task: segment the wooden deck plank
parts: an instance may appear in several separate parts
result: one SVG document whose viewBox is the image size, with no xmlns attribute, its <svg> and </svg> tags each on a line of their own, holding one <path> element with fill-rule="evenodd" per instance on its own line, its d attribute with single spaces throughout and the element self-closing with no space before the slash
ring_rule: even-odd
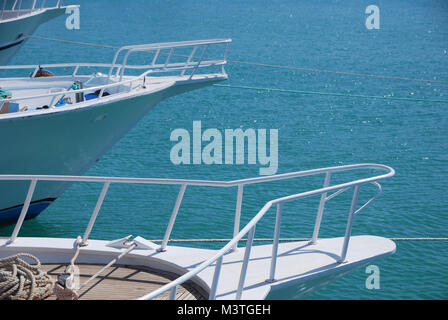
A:
<svg viewBox="0 0 448 320">
<path fill-rule="evenodd" d="M 177 277 L 164 272 L 143 267 L 115 265 L 106 269 L 95 279 L 79 290 L 79 300 L 128 300 L 135 299 L 159 288 L 168 283 Z M 187 283 L 179 287 L 176 295 L 176 299 L 181 300 L 187 299 L 188 300 L 205 299 L 205 297 L 196 289 L 194 285 Z M 78 264 L 81 284 L 101 269 L 104 265 Z M 41 266 L 53 279 L 57 279 L 57 276 L 64 273 L 67 265 L 55 264 L 45 264 Z M 160 300 L 165 300 L 169 299 L 169 291 L 155 299 Z M 54 295 L 48 299 L 57 299 Z"/>
</svg>

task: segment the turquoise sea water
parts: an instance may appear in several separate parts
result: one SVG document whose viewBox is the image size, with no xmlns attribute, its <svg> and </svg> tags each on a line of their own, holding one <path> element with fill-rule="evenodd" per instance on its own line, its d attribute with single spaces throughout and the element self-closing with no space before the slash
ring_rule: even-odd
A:
<svg viewBox="0 0 448 320">
<path fill-rule="evenodd" d="M 164 100 L 102 158 L 87 174 L 92 175 L 210 179 L 227 180 L 257 176 L 260 165 L 173 165 L 170 160 L 170 133 L 176 128 L 185 128 L 191 132 L 193 121 L 201 119 L 203 128 L 279 129 L 279 173 L 338 165 L 367 162 L 384 163 L 396 169 L 396 176 L 383 182 L 384 191 L 380 198 L 356 217 L 352 234 L 371 234 L 389 237 L 448 237 L 446 184 L 448 174 L 448 103 L 422 102 L 356 98 L 242 90 L 212 86 Z M 441 1 L 354 1 L 265 1 L 203 0 L 151 1 L 98 0 L 73 2 L 81 5 L 81 29 L 70 31 L 65 28 L 65 17 L 60 17 L 40 27 L 35 35 L 118 46 L 130 44 L 215 38 L 233 38 L 228 59 L 300 67 L 448 81 L 448 2 Z M 448 243 L 431 241 L 408 242 L 398 241 L 396 254 L 374 264 L 380 268 L 381 286 L 379 290 L 368 290 L 365 286 L 367 275 L 364 267 L 311 295 L 308 299 L 448 299 Z M 226 67 L 229 77 L 227 84 L 287 89 L 440 100 L 448 100 L 448 84 L 373 78 L 295 70 L 268 68 L 231 63 Z M 162 239 L 178 189 L 168 186 L 120 186 L 112 185 L 92 234 L 93 238 L 115 239 L 132 233 L 150 239 Z M 232 234 L 236 190 L 192 187 L 186 192 L 172 238 L 229 238 Z M 60 236 L 76 236 L 82 234 L 100 189 L 99 185 L 75 184 L 47 210 L 36 219 L 25 222 L 21 235 Z M 10 63 L 19 64 L 82 61 L 110 62 L 113 57 L 110 49 L 87 47 L 31 39 Z M 242 224 L 248 221 L 269 199 L 321 186 L 323 177 L 246 187 L 244 195 Z M 319 199 L 313 199 L 285 205 L 281 237 L 310 237 Z M 322 236 L 343 236 L 350 197 L 344 194 L 328 205 L 321 232 Z M 380 8 L 380 30 L 367 30 L 365 8 L 374 3 Z M 257 229 L 256 237 L 272 237 L 274 216 L 273 211 Z M 0 228 L 1 236 L 11 233 L 11 226 Z M 375 191 L 366 187 L 362 199 L 366 199 Z"/>
</svg>

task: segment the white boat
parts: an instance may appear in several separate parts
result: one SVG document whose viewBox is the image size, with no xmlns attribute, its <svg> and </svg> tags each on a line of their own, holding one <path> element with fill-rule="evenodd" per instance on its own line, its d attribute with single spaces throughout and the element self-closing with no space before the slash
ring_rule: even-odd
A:
<svg viewBox="0 0 448 320">
<path fill-rule="evenodd" d="M 9 1 L 3 0 L 0 4 L 0 65 L 6 65 L 26 41 L 29 35 L 32 35 L 39 26 L 44 23 L 65 13 L 67 9 L 78 7 L 77 5 L 65 6 L 61 6 L 61 2 L 60 0 L 53 6 L 45 6 L 45 1 L 42 1 L 40 7 L 36 7 L 36 0 L 33 0 L 31 7 L 27 8 L 22 7 L 22 0 Z"/>
<path fill-rule="evenodd" d="M 352 226 L 361 211 L 381 194 L 381 186 L 378 181 L 394 176 L 394 170 L 388 166 L 376 164 L 356 164 L 303 171 L 231 181 L 99 177 L 75 176 L 0 175 L 0 181 L 27 181 L 29 188 L 25 198 L 25 205 L 10 237 L 0 239 L 0 266 L 7 272 L 8 267 L 12 270 L 13 260 L 1 260 L 24 252 L 35 256 L 43 264 L 38 268 L 45 271 L 55 279 L 59 275 L 58 294 L 68 292 L 81 299 L 203 299 L 300 299 L 336 279 L 362 266 L 394 253 L 396 248 L 394 242 L 386 238 L 370 235 L 351 235 Z M 159 245 L 140 236 L 134 237 L 124 234 L 122 239 L 110 241 L 89 238 L 110 184 L 168 184 L 181 186 L 170 217 L 167 216 L 167 226 L 163 240 Z M 79 234 L 84 233 L 76 239 L 68 238 L 19 237 L 20 230 L 36 186 L 48 181 L 85 182 L 103 184 L 102 190 L 86 227 L 79 225 Z M 237 196 L 232 239 L 219 250 L 177 246 L 170 244 L 170 237 L 187 186 L 218 187 L 236 188 Z M 296 178 L 321 174 L 324 182 L 322 188 L 315 189 L 270 200 L 260 210 L 243 228 L 239 226 L 244 189 L 250 188 L 252 184 Z M 301 200 L 312 195 L 319 199 L 313 234 L 309 241 L 280 242 L 281 224 L 285 223 L 282 213 L 283 203 Z M 335 238 L 318 238 L 326 203 L 343 192 L 351 189 L 353 196 L 349 208 L 345 234 Z M 274 238 L 266 245 L 253 245 L 256 229 L 261 224 L 264 231 L 271 226 Z M 364 204 L 358 205 L 360 190 L 371 193 L 372 189 L 363 187 L 370 184 L 379 190 Z M 304 220 L 315 218 L 302 212 L 291 215 L 290 211 L 286 217 Z M 275 223 L 269 226 L 265 217 L 275 214 Z M 19 296 L 19 285 L 9 293 L 9 297 Z M 333 185 L 329 182 L 336 174 L 338 181 L 348 181 Z M 24 298 L 37 298 L 30 292 L 21 292 Z M 238 243 L 247 238 L 244 247 L 238 247 Z M 49 295 L 52 282 L 48 280 Z M 30 279 L 23 279 L 29 287 Z M 361 174 L 362 178 L 352 178 Z"/>
<path fill-rule="evenodd" d="M 69 63 L 45 65 L 0 66 L 0 72 L 22 72 L 22 77 L 0 78 L 0 85 L 4 99 L 0 99 L 0 148 L 3 154 L 0 158 L 0 173 L 83 175 L 99 159 L 149 111 L 165 98 L 228 79 L 224 67 L 230 39 L 219 39 L 125 46 L 117 50 L 111 64 L 99 63 Z M 0 184 L 0 223 L 16 219 L 23 205 L 21 194 L 28 188 L 22 182 L 6 186 Z M 43 210 L 68 187 L 68 183 L 43 184 L 34 194 L 27 218 L 34 217 Z M 149 58 L 150 64 L 128 64 L 133 58 L 139 60 Z M 43 77 L 59 70 L 70 73 Z M 205 58 L 208 53 L 215 59 Z"/>
</svg>

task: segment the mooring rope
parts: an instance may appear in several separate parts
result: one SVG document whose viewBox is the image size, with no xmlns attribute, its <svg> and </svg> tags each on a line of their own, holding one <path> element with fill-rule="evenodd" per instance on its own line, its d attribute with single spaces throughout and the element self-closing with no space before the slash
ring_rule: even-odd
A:
<svg viewBox="0 0 448 320">
<path fill-rule="evenodd" d="M 129 247 L 103 267 L 79 286 L 75 283 L 75 273 L 77 268 L 75 264 L 76 260 L 80 254 L 80 250 L 82 246 L 82 239 L 79 235 L 75 242 L 75 251 L 74 255 L 71 260 L 69 265 L 66 269 L 65 274 L 60 275 L 58 280 L 55 285 L 54 292 L 58 300 L 77 300 L 79 297 L 79 291 L 96 278 L 108 268 L 114 264 L 124 256 L 129 253 L 137 247 L 137 245 L 134 241 L 129 243 Z"/>
<path fill-rule="evenodd" d="M 439 80 L 414 78 L 394 76 L 381 75 L 360 73 L 341 71 L 330 70 L 324 69 L 319 69 L 299 67 L 268 64 L 252 62 L 241 61 L 233 60 L 228 60 L 228 62 L 242 64 L 266 67 L 284 69 L 296 70 L 314 72 L 329 73 L 354 76 L 363 77 L 367 77 L 385 79 L 400 80 L 407 81 L 428 82 L 448 84 L 448 81 Z"/>
<path fill-rule="evenodd" d="M 90 43 L 75 41 L 60 39 L 44 37 L 34 35 L 26 34 L 28 35 L 24 35 L 24 37 L 37 39 L 44 40 L 52 41 L 65 43 L 82 45 L 89 46 L 107 48 L 112 49 L 116 49 L 121 48 L 116 46 L 105 45 Z"/>
<path fill-rule="evenodd" d="M 90 282 L 95 279 L 103 272 L 108 268 L 114 264 L 124 256 L 126 255 L 137 247 L 137 244 L 135 243 L 131 243 L 130 246 L 117 257 L 112 260 L 106 265 L 97 272 L 83 283 L 80 285 L 79 290 L 80 290 L 84 287 Z"/>
<path fill-rule="evenodd" d="M 399 100 L 417 102 L 427 102 L 444 103 L 448 103 L 448 100 L 440 100 L 417 98 L 394 97 L 390 96 L 376 96 L 355 94 L 341 93 L 324 92 L 314 91 L 309 91 L 286 89 L 273 88 L 261 87 L 256 87 L 236 85 L 214 84 L 212 86 L 227 88 L 241 89 L 261 91 L 274 92 L 280 92 L 298 94 L 320 95 L 331 96 L 339 96 L 355 98 L 377 99 L 394 100 Z"/>
<path fill-rule="evenodd" d="M 447 238 L 443 237 L 413 237 L 415 238 L 409 237 L 397 237 L 393 238 L 387 238 L 393 241 L 448 241 L 448 236 Z M 169 239 L 170 242 L 200 242 L 228 242 L 233 239 L 224 239 L 226 238 L 221 239 L 215 238 L 217 239 Z M 310 238 L 280 238 L 279 241 L 310 241 Z M 273 238 L 254 238 L 253 241 L 273 241 Z M 159 239 L 155 240 L 149 240 L 155 242 L 161 242 L 164 240 Z M 239 241 L 248 241 L 244 238 Z"/>
<path fill-rule="evenodd" d="M 75 241 L 75 252 L 69 264 L 65 270 L 65 273 L 58 276 L 58 281 L 56 281 L 54 288 L 54 292 L 58 300 L 77 300 L 79 297 L 76 286 L 76 281 L 75 277 L 76 269 L 75 263 L 80 253 L 80 250 L 82 246 L 82 239 L 79 235 Z"/>
</svg>

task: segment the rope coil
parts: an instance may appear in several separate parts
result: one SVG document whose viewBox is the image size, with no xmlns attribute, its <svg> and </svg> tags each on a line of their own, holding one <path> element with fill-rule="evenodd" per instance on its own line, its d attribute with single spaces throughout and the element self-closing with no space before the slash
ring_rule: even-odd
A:
<svg viewBox="0 0 448 320">
<path fill-rule="evenodd" d="M 8 257 L 0 259 L 0 300 L 42 300 L 53 294 L 54 281 L 46 274 L 48 273 L 42 271 L 40 261 L 33 255 L 25 253 L 18 253 L 18 254 Z M 28 263 L 22 258 L 27 258 L 35 262 L 34 266 Z"/>
</svg>

